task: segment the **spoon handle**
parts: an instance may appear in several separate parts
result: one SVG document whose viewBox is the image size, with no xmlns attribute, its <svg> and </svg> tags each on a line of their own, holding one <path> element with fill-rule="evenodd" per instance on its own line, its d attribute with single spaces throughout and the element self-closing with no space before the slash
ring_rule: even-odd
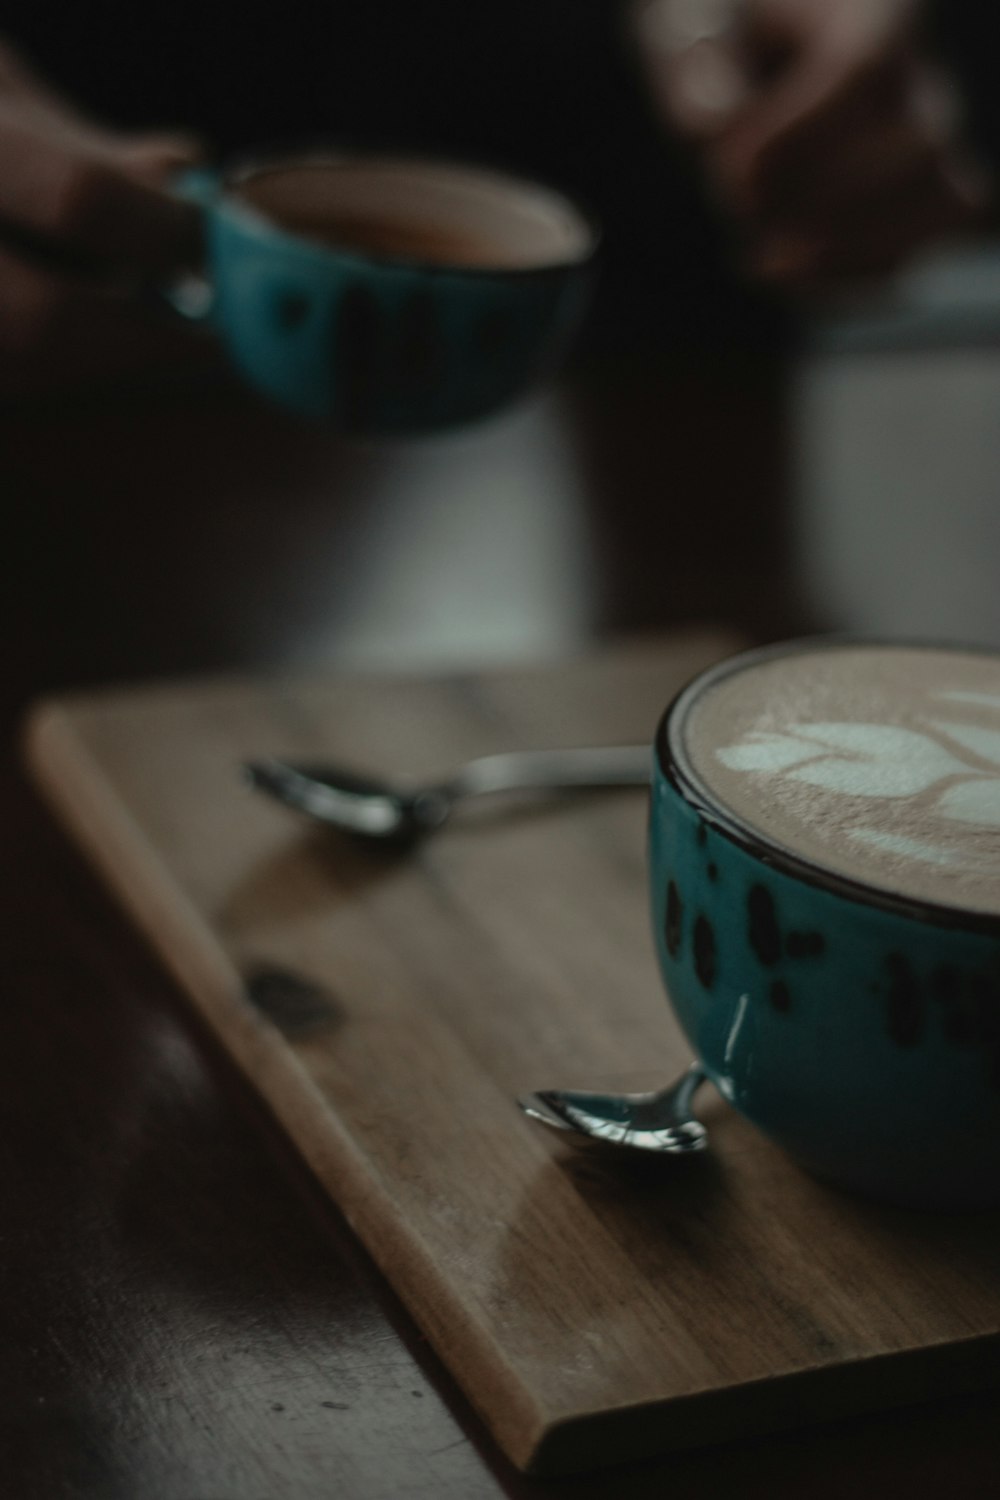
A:
<svg viewBox="0 0 1000 1500">
<path fill-rule="evenodd" d="M 440 790 L 451 798 L 485 795 L 508 790 L 546 790 L 649 785 L 651 772 L 651 751 L 648 745 L 633 745 L 516 751 L 486 756 L 470 761 L 440 786 Z"/>
</svg>

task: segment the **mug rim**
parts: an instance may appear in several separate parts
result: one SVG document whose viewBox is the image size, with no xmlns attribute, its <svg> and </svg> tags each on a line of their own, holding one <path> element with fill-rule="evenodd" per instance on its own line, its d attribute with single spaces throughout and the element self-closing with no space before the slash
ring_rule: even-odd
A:
<svg viewBox="0 0 1000 1500">
<path fill-rule="evenodd" d="M 257 226 L 263 226 L 267 234 L 317 251 L 323 255 L 347 256 L 364 264 L 415 269 L 425 273 L 481 279 L 522 279 L 558 276 L 589 270 L 603 247 L 604 236 L 599 217 L 573 195 L 539 177 L 524 175 L 479 159 L 388 147 L 342 146 L 333 142 L 297 150 L 291 147 L 239 156 L 208 169 L 217 184 L 216 209 L 227 208 Z M 336 247 L 286 228 L 233 190 L 253 176 L 265 175 L 292 167 L 383 164 L 400 168 L 421 166 L 477 175 L 509 187 L 543 194 L 576 216 L 584 235 L 581 252 L 535 265 L 463 265 L 427 259 L 418 254 L 402 255 L 348 246 Z"/>
<path fill-rule="evenodd" d="M 773 643 L 739 652 L 700 672 L 675 695 L 661 715 L 654 737 L 654 758 L 657 769 L 671 787 L 710 827 L 755 859 L 792 878 L 858 904 L 874 907 L 914 920 L 1000 939 L 1000 914 L 973 911 L 880 888 L 825 867 L 748 827 L 733 813 L 716 802 L 691 765 L 677 734 L 692 700 L 714 684 L 749 667 L 780 657 L 848 647 L 930 650 L 998 657 L 1000 652 L 988 645 L 913 639 L 888 639 L 849 634 L 822 634 Z"/>
</svg>

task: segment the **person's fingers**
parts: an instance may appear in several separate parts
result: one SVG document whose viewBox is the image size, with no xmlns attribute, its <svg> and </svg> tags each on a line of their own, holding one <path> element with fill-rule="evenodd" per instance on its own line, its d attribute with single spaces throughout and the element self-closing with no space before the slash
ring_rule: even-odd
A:
<svg viewBox="0 0 1000 1500">
<path fill-rule="evenodd" d="M 200 217 L 193 206 L 182 202 L 114 166 L 84 139 L 79 143 L 41 135 L 12 108 L 0 108 L 0 240 L 5 225 L 49 245 L 93 259 L 97 265 L 155 273 L 194 263 L 198 259 Z"/>
<path fill-rule="evenodd" d="M 849 211 L 853 198 L 863 202 L 875 192 L 891 191 L 894 183 L 915 174 L 921 163 L 960 149 L 961 106 L 957 92 L 947 76 L 912 57 L 882 80 L 882 87 L 866 95 L 860 94 L 849 104 L 771 148 L 758 165 L 757 211 L 777 214 L 792 207 L 829 204 L 832 211 Z"/>
<path fill-rule="evenodd" d="M 683 134 L 694 139 L 710 139 L 747 101 L 751 88 L 750 61 L 745 48 L 741 21 L 742 10 L 734 0 L 648 0 L 637 8 L 634 25 L 652 97 L 661 114 Z"/>
<path fill-rule="evenodd" d="M 183 132 L 149 134 L 126 139 L 116 147 L 115 156 L 123 170 L 138 180 L 155 187 L 168 183 L 171 176 L 187 167 L 195 166 L 206 159 L 207 151 L 203 141 L 194 134 Z"/>
<path fill-rule="evenodd" d="M 123 370 L 141 369 L 165 357 L 185 369 L 199 341 L 151 314 L 135 291 L 147 278 L 195 264 L 201 255 L 199 210 L 163 191 L 173 173 L 203 157 L 201 146 L 190 138 L 167 134 L 123 136 L 90 121 L 63 100 L 0 37 L 0 391 L 41 390 Z"/>
<path fill-rule="evenodd" d="M 746 258 L 749 271 L 758 278 L 788 285 L 810 286 L 848 278 L 884 275 L 898 268 L 912 252 L 934 239 L 972 228 L 983 211 L 984 194 L 975 168 L 960 162 L 940 162 L 917 182 L 905 181 L 855 211 L 851 218 L 767 230 L 751 240 Z"/>
<path fill-rule="evenodd" d="M 775 183 L 801 163 L 831 147 L 869 114 L 880 116 L 894 107 L 909 65 L 909 55 L 862 37 L 851 47 L 818 36 L 811 47 L 761 88 L 744 109 L 735 114 L 712 146 L 714 174 L 732 205 L 745 213 L 764 210 Z"/>
<path fill-rule="evenodd" d="M 202 331 L 164 319 L 138 299 L 109 292 L 91 282 L 73 280 L 46 273 L 0 248 L 0 396 L 93 388 L 93 383 L 136 378 L 161 378 L 172 372 L 184 377 L 195 373 L 222 377 L 227 367 L 216 341 Z"/>
<path fill-rule="evenodd" d="M 759 224 L 821 224 L 834 217 L 846 222 L 876 200 L 899 194 L 910 183 L 915 194 L 933 182 L 951 157 L 959 158 L 958 117 L 947 81 L 918 68 L 889 106 L 873 104 L 835 122 L 835 128 L 803 138 L 794 148 L 769 157 L 767 172 L 760 177 L 755 216 Z M 713 165 L 709 156 L 705 166 L 711 177 Z M 716 184 L 725 197 L 726 183 Z"/>
<path fill-rule="evenodd" d="M 891 100 L 865 101 L 854 113 L 844 112 L 830 132 L 815 131 L 770 160 L 771 173 L 763 180 L 754 214 L 742 214 L 744 230 L 757 250 L 752 264 L 756 275 L 791 281 L 802 275 L 838 273 L 840 268 L 891 269 L 923 242 L 982 224 L 994 193 L 990 177 L 968 153 L 960 138 L 960 114 L 949 80 L 923 63 L 914 61 Z"/>
<path fill-rule="evenodd" d="M 31 94 L 47 102 L 57 102 L 57 96 L 28 63 L 23 56 L 10 45 L 5 38 L 0 37 L 0 88 L 6 93 Z M 58 101 L 61 107 L 62 101 Z"/>
</svg>

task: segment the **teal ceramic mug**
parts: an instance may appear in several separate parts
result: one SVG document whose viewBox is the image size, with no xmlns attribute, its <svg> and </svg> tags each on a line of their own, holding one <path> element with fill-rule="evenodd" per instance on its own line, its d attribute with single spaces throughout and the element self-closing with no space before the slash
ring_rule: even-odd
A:
<svg viewBox="0 0 1000 1500">
<path fill-rule="evenodd" d="M 206 275 L 174 287 L 169 298 L 184 315 L 211 323 L 239 373 L 263 394 L 305 416 L 361 433 L 417 433 L 478 419 L 508 404 L 557 366 L 584 311 L 598 237 L 596 227 L 582 211 L 555 190 L 478 166 L 373 153 L 332 152 L 264 161 L 228 173 L 193 172 L 177 188 L 203 207 Z"/>
<path fill-rule="evenodd" d="M 960 1209 L 1000 1204 L 1000 656 L 980 650 L 821 639 L 774 647 L 737 657 L 699 676 L 670 706 L 657 733 L 650 821 L 651 900 L 657 952 L 668 995 L 686 1036 L 721 1094 L 807 1168 L 830 1181 L 879 1199 L 919 1207 Z"/>
</svg>

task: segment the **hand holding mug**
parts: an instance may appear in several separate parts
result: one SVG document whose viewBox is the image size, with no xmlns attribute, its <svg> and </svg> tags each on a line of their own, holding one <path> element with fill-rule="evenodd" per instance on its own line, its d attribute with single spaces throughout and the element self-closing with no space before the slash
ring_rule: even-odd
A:
<svg viewBox="0 0 1000 1500">
<path fill-rule="evenodd" d="M 164 323 L 143 319 L 135 288 L 146 280 L 166 275 L 198 258 L 200 229 L 196 211 L 167 190 L 172 174 L 198 157 L 197 145 L 183 136 L 114 133 L 85 118 L 44 84 L 10 48 L 0 42 L 0 387 L 47 384 L 74 370 L 83 375 L 139 357 L 148 360 Z"/>
</svg>

